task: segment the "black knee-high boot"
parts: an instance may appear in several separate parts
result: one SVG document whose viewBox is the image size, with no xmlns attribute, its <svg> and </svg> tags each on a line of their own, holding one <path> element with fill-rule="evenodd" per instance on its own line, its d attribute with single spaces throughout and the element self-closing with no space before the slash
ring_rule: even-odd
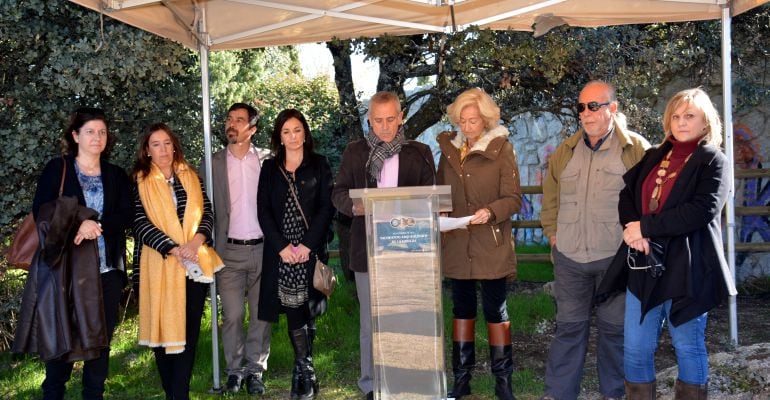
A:
<svg viewBox="0 0 770 400">
<path fill-rule="evenodd" d="M 303 327 L 289 332 L 295 354 L 295 362 L 299 369 L 299 379 L 296 392 L 298 400 L 308 400 L 313 399 L 316 395 L 315 389 L 317 385 L 317 382 L 310 352 L 310 343 L 307 325 Z"/>
<path fill-rule="evenodd" d="M 472 375 L 472 371 L 475 365 L 475 319 L 453 319 L 453 354 L 452 358 L 454 378 L 454 385 L 448 397 L 459 399 L 467 395 L 471 394 L 470 382 Z"/>
<path fill-rule="evenodd" d="M 514 400 L 512 389 L 512 377 L 513 367 L 512 350 L 510 330 L 510 322 L 506 321 L 499 323 L 487 323 L 488 331 L 491 365 L 491 371 L 496 380 L 495 389 L 496 398 L 504 400 Z"/>
<path fill-rule="evenodd" d="M 292 373 L 291 387 L 290 396 L 291 400 L 296 400 L 300 398 L 300 392 L 301 373 L 300 366 L 295 357 L 294 367 Z M 307 324 L 307 330 L 309 342 L 308 351 L 311 358 L 313 354 L 313 344 L 316 332 L 314 321 L 311 319 Z M 316 382 L 314 386 L 315 395 L 318 394 L 319 385 L 316 378 Z M 292 337 L 291 330 L 289 332 L 290 339 Z"/>
<path fill-rule="evenodd" d="M 313 351 L 314 349 L 314 342 L 316 335 L 316 329 L 314 319 L 310 319 L 307 324 L 309 346 L 308 347 L 308 354 L 312 364 Z M 314 395 L 318 397 L 320 386 L 317 375 L 313 374 L 312 385 L 313 385 Z"/>
</svg>

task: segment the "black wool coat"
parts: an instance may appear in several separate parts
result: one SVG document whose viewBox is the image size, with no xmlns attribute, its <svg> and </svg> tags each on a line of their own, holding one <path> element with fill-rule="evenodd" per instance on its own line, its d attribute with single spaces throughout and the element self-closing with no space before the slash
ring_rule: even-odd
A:
<svg viewBox="0 0 770 400">
<path fill-rule="evenodd" d="M 134 220 L 134 210 L 131 182 L 123 169 L 102 159 L 100 165 L 102 181 L 104 192 L 104 209 L 99 221 L 102 225 L 107 265 L 123 272 L 125 282 L 126 242 L 126 230 L 131 228 Z M 61 156 L 48 161 L 39 179 L 33 203 L 33 212 L 36 218 L 42 205 L 57 198 L 60 184 L 63 165 Z M 80 206 L 86 206 L 85 198 L 75 171 L 75 158 L 66 155 L 63 159 L 67 162 L 63 191 L 63 196 L 76 197 Z"/>
<path fill-rule="evenodd" d="M 278 295 L 278 274 L 279 252 L 290 244 L 282 232 L 282 225 L 286 202 L 290 196 L 288 183 L 275 159 L 266 159 L 262 165 L 259 182 L 257 206 L 259 223 L 264 235 L 264 244 L 258 317 L 262 320 L 276 322 L 282 309 Z M 331 170 L 326 158 L 314 153 L 305 156 L 301 164 L 295 171 L 295 179 L 298 197 L 309 228 L 300 242 L 307 247 L 323 262 L 329 261 L 326 246 L 330 231 L 330 226 L 334 210 L 331 200 L 331 193 L 333 184 Z M 325 296 L 313 288 L 312 282 L 314 262 L 308 272 L 308 282 L 311 313 L 316 314 L 315 310 L 324 308 Z"/>
<path fill-rule="evenodd" d="M 671 298 L 672 302 L 670 321 L 675 327 L 719 305 L 728 295 L 735 294 L 735 289 L 724 254 L 721 227 L 721 212 L 727 200 L 729 177 L 732 172 L 726 157 L 719 148 L 702 143 L 698 146 L 674 183 L 670 194 L 659 213 L 643 215 L 641 194 L 644 180 L 673 146 L 668 141 L 647 151 L 643 159 L 623 176 L 626 186 L 620 193 L 619 215 L 622 226 L 631 221 L 640 221 L 642 235 L 662 245 L 664 249 L 663 263 L 666 268 L 662 276 L 654 278 L 645 270 L 629 270 L 626 264 L 624 244 L 620 249 L 598 290 L 599 295 L 628 289 L 642 302 L 642 317 L 651 309 Z"/>
</svg>

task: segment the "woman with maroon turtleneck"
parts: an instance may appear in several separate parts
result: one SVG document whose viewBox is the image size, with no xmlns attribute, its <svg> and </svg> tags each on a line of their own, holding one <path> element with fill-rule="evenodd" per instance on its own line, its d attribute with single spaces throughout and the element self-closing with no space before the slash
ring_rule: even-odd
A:
<svg viewBox="0 0 770 400">
<path fill-rule="evenodd" d="M 675 390 L 675 399 L 705 399 L 707 395 L 708 359 L 704 338 L 708 311 L 736 292 L 724 255 L 721 228 L 721 211 L 727 199 L 731 169 L 721 148 L 722 128 L 718 113 L 707 94 L 702 89 L 683 90 L 672 97 L 666 107 L 663 120 L 665 138 L 661 144 L 649 150 L 641 161 L 624 175 L 625 189 L 620 193 L 619 210 L 621 223 L 625 226 L 623 238 L 629 252 L 626 268 L 628 275 L 625 317 L 624 364 L 627 399 L 654 399 L 655 381 L 654 355 L 663 325 L 666 321 L 677 356 L 679 373 Z M 648 255 L 657 244 L 662 248 L 662 268 L 648 265 L 655 262 L 634 263 L 630 260 L 634 251 Z M 634 260 L 645 260 L 644 256 Z"/>
</svg>

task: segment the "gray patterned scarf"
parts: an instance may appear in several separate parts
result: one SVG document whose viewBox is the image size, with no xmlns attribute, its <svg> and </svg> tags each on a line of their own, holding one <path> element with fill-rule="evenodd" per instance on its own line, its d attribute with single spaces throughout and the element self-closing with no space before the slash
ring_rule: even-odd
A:
<svg viewBox="0 0 770 400">
<path fill-rule="evenodd" d="M 371 178 L 376 181 L 379 180 L 384 160 L 400 152 L 402 145 L 407 142 L 404 137 L 404 128 L 402 124 L 398 130 L 396 135 L 392 141 L 388 143 L 384 142 L 377 137 L 371 129 L 365 136 L 370 149 L 368 159 L 366 164 L 366 168 Z"/>
</svg>

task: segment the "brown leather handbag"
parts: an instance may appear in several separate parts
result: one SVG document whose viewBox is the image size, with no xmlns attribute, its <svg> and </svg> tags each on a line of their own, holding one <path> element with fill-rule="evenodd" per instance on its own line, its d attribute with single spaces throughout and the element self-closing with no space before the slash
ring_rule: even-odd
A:
<svg viewBox="0 0 770 400">
<path fill-rule="evenodd" d="M 13 267 L 25 270 L 29 270 L 33 257 L 39 246 L 39 240 L 36 223 L 32 212 L 30 212 L 24 219 L 14 236 L 11 245 L 6 254 L 6 258 L 9 265 Z M 59 198 L 63 192 L 64 179 L 66 174 L 66 161 L 62 157 L 63 166 L 60 186 L 59 191 Z"/>
</svg>

